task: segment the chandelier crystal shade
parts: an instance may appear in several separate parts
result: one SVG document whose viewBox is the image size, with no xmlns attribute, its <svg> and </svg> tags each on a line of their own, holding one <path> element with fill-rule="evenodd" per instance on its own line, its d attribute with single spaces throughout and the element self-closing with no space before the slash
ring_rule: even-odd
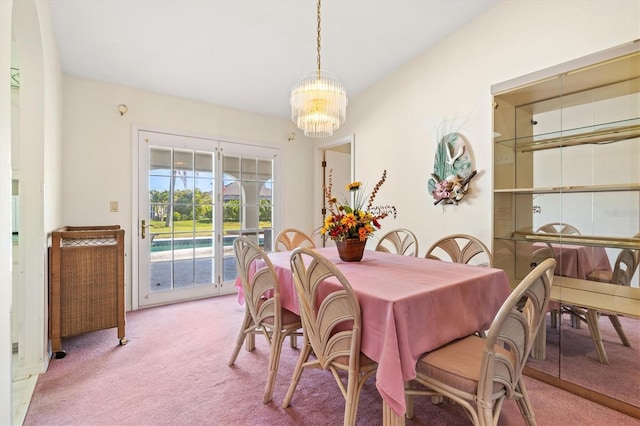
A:
<svg viewBox="0 0 640 426">
<path fill-rule="evenodd" d="M 318 0 L 317 9 L 317 70 L 304 76 L 293 88 L 290 99 L 291 111 L 291 118 L 307 137 L 324 138 L 332 136 L 334 131 L 346 120 L 346 108 L 348 101 L 345 88 L 331 73 L 321 70 L 320 61 L 320 0 Z"/>
<path fill-rule="evenodd" d="M 347 98 L 345 89 L 335 77 L 326 71 L 321 71 L 308 74 L 293 88 L 290 100 L 291 108 L 291 118 L 300 129 L 304 131 L 305 136 L 319 138 L 329 137 L 345 121 L 346 115 Z"/>
</svg>

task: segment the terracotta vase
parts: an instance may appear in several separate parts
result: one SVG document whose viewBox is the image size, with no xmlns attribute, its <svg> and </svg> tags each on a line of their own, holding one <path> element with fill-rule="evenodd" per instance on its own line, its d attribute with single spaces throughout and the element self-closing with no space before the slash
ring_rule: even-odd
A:
<svg viewBox="0 0 640 426">
<path fill-rule="evenodd" d="M 366 241 L 361 241 L 358 239 L 347 239 L 342 241 L 336 241 L 336 245 L 340 259 L 347 262 L 354 262 L 362 260 L 364 250 L 366 245 Z"/>
</svg>

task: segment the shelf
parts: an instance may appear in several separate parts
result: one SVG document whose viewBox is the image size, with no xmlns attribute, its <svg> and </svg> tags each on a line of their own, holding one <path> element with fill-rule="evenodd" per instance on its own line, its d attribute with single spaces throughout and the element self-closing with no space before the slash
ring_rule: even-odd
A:
<svg viewBox="0 0 640 426">
<path fill-rule="evenodd" d="M 609 123 L 604 123 L 592 126 L 539 135 L 530 135 L 513 139 L 497 140 L 496 143 L 511 147 L 515 144 L 516 150 L 523 153 L 583 145 L 603 145 L 640 137 L 640 118 L 632 119 Z"/>
<path fill-rule="evenodd" d="M 530 232 L 515 231 L 510 239 L 516 241 L 541 242 L 571 244 L 576 244 L 586 246 L 596 246 L 616 248 L 640 249 L 640 238 L 611 237 L 568 234 L 537 233 Z M 497 237 L 495 239 L 501 239 Z"/>
<path fill-rule="evenodd" d="M 631 287 L 585 280 L 571 278 L 559 276 L 554 276 L 551 295 L 551 299 L 555 301 L 567 304 L 577 305 L 602 311 L 618 313 L 618 314 L 640 318 L 640 289 Z"/>
<path fill-rule="evenodd" d="M 533 194 L 545 194 L 578 193 L 612 192 L 633 191 L 640 191 L 640 183 L 638 184 L 622 184 L 600 185 L 587 185 L 573 186 L 551 187 L 529 188 L 497 189 L 493 193 Z"/>
<path fill-rule="evenodd" d="M 612 143 L 624 140 L 636 138 L 640 136 L 640 124 L 626 126 L 613 128 L 561 137 L 540 140 L 532 142 L 525 146 L 520 146 L 518 150 L 522 152 L 533 152 L 541 150 L 552 149 L 575 146 L 579 145 L 592 144 L 598 145 Z"/>
</svg>

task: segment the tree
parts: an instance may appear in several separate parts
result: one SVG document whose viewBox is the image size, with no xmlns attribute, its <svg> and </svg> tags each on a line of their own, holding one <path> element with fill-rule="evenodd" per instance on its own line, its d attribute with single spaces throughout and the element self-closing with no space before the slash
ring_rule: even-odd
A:
<svg viewBox="0 0 640 426">
<path fill-rule="evenodd" d="M 264 222 L 271 222 L 272 220 L 272 205 L 270 199 L 266 199 L 262 198 L 264 199 L 260 199 L 259 212 L 259 221 Z"/>
<path fill-rule="evenodd" d="M 236 200 L 229 200 L 224 203 L 223 212 L 223 222 L 240 222 L 240 205 L 239 200 L 235 199 Z"/>
</svg>

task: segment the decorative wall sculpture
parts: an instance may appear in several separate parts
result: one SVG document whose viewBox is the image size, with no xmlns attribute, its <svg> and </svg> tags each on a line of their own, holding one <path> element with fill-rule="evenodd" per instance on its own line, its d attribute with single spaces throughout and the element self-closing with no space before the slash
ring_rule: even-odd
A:
<svg viewBox="0 0 640 426">
<path fill-rule="evenodd" d="M 471 180 L 477 173 L 474 167 L 468 142 L 464 136 L 458 132 L 448 133 L 441 137 L 437 147 L 434 162 L 434 170 L 428 182 L 428 189 L 434 199 L 434 205 L 443 204 L 453 204 L 457 205 L 465 196 L 469 190 L 469 184 Z"/>
</svg>

